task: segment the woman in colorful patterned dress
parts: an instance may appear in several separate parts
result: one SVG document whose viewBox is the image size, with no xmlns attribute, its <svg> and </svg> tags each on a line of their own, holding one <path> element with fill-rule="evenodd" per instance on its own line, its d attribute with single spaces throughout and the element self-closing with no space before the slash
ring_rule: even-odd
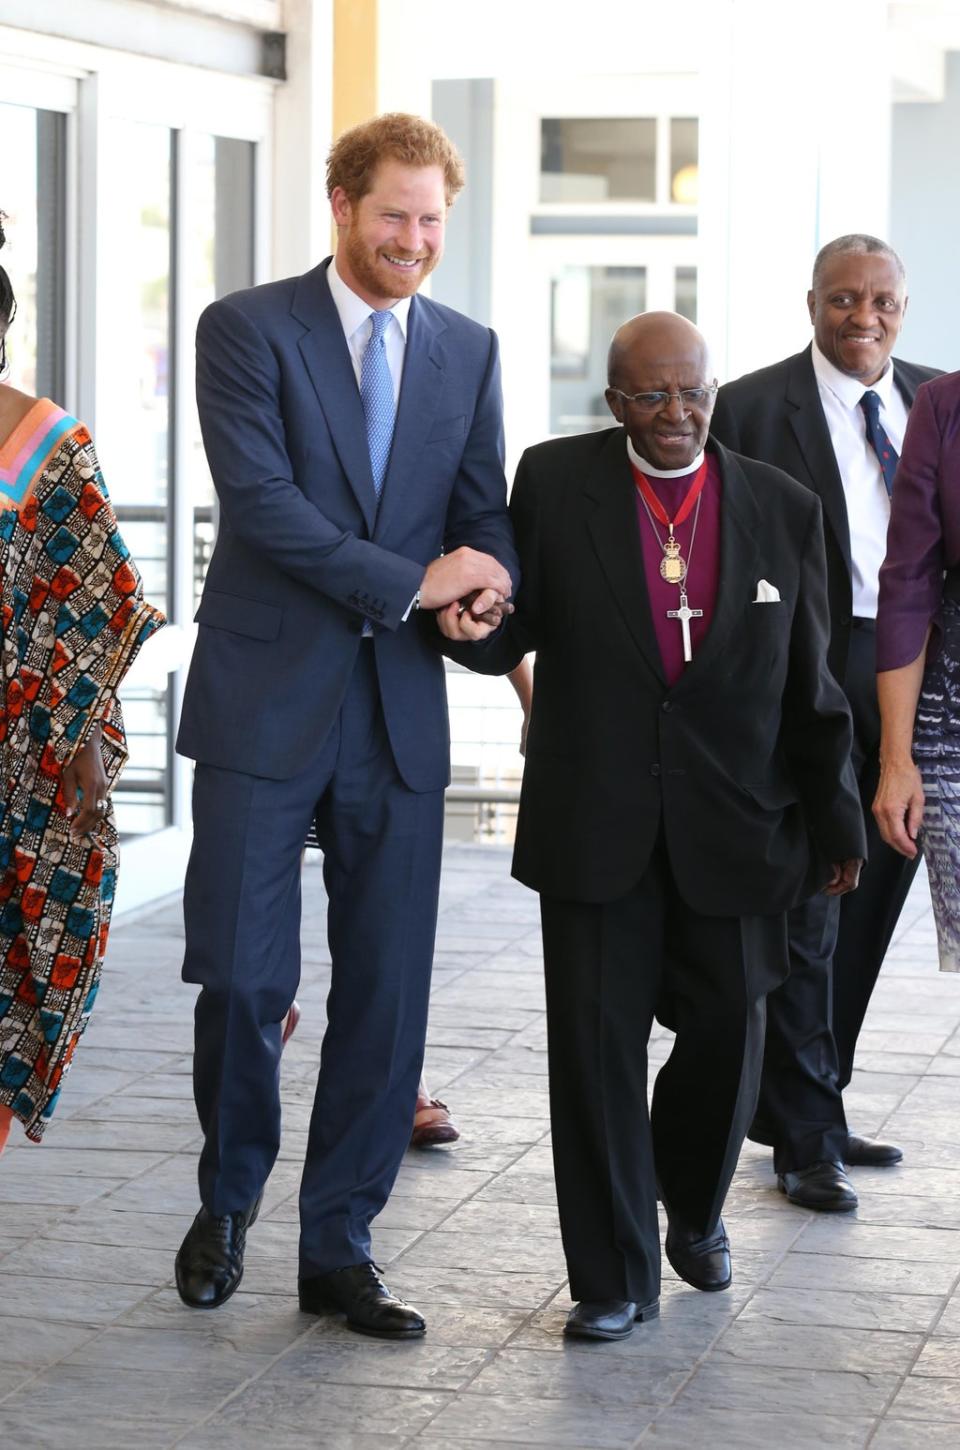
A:
<svg viewBox="0 0 960 1450">
<path fill-rule="evenodd" d="M 878 693 L 882 721 L 880 782 L 873 809 L 884 840 L 911 859 L 921 848 L 925 858 L 938 935 L 941 971 L 960 972 L 960 371 L 923 383 L 912 408 L 893 490 L 886 559 L 881 570 L 877 633 Z"/>
<path fill-rule="evenodd" d="M 117 688 L 143 641 L 163 623 L 163 616 L 143 601 L 139 575 L 120 537 L 88 431 L 48 399 L 37 400 L 2 383 L 0 387 L 0 817 L 0 1150 L 17 1118 L 31 1140 L 39 1141 L 54 1109 L 64 1075 L 88 1019 L 98 985 L 116 879 L 116 834 L 110 792 L 125 759 L 125 740 Z M 0 377 L 5 370 L 5 335 L 16 308 L 9 277 L 0 265 Z"/>
</svg>

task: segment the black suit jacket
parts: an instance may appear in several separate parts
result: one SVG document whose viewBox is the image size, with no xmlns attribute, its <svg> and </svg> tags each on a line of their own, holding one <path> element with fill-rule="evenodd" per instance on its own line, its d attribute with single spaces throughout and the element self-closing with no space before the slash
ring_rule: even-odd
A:
<svg viewBox="0 0 960 1450">
<path fill-rule="evenodd" d="M 675 879 L 685 900 L 702 914 L 775 914 L 824 883 L 827 862 L 864 855 L 863 819 L 849 758 L 852 722 L 842 693 L 826 667 L 827 623 L 820 505 L 811 494 L 774 468 L 738 457 L 717 446 L 722 474 L 720 575 L 714 617 L 700 650 L 672 689 L 665 682 L 646 588 L 632 477 L 622 428 L 541 443 L 522 455 L 510 505 L 524 580 L 515 615 L 500 636 L 457 657 L 488 673 L 512 669 L 526 651 L 537 650 L 535 684 L 514 860 L 514 875 L 538 892 L 567 899 L 598 902 L 622 897 L 641 877 L 662 825 Z M 753 603 L 761 578 L 780 589 L 780 603 Z"/>
<path fill-rule="evenodd" d="M 852 615 L 852 582 L 849 527 L 843 487 L 819 393 L 812 360 L 812 345 L 802 352 L 726 384 L 719 391 L 710 429 L 729 448 L 782 469 L 817 494 L 823 506 L 831 629 L 829 663 L 837 679 L 844 680 Z M 920 383 L 938 375 L 939 371 L 893 358 L 894 380 L 909 410 Z"/>
</svg>

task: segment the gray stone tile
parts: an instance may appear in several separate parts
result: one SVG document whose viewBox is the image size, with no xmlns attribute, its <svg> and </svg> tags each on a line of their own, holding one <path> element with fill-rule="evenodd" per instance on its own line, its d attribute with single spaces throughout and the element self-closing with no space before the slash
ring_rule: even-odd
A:
<svg viewBox="0 0 960 1450">
<path fill-rule="evenodd" d="M 441 1303 L 456 1304 L 467 1302 L 489 1307 L 532 1310 L 539 1307 L 556 1292 L 565 1277 L 564 1273 L 512 1273 L 455 1267 L 410 1265 L 403 1256 L 390 1270 L 390 1287 L 405 1298 L 415 1303 L 432 1300 Z"/>
<path fill-rule="evenodd" d="M 951 1378 L 922 1375 L 910 1375 L 903 1384 L 892 1403 L 888 1412 L 891 1418 L 901 1420 L 944 1422 L 954 1422 L 957 1442 L 960 1445 L 960 1381 Z"/>
<path fill-rule="evenodd" d="M 641 1373 L 629 1373 L 621 1359 L 613 1360 L 595 1352 L 608 1346 L 579 1345 L 567 1340 L 562 1353 L 511 1346 L 499 1352 L 471 1384 L 471 1393 L 507 1397 L 575 1400 L 585 1406 L 592 1406 L 605 1414 L 608 1407 L 654 1406 L 669 1403 L 687 1378 L 688 1370 L 671 1362 L 648 1356 L 643 1359 Z"/>
<path fill-rule="evenodd" d="M 925 1345 L 912 1369 L 913 1376 L 928 1376 L 936 1378 L 950 1378 L 960 1380 L 960 1338 L 937 1337 L 928 1341 Z"/>
<path fill-rule="evenodd" d="M 425 1427 L 454 1398 L 452 1392 L 391 1388 L 388 1406 L 382 1389 L 376 1386 L 319 1383 L 315 1380 L 291 1380 L 285 1376 L 279 1360 L 277 1370 L 245 1388 L 218 1411 L 215 1427 L 220 1436 L 219 1445 L 234 1447 L 238 1433 L 259 1432 L 260 1444 L 272 1447 L 288 1436 L 294 1440 L 308 1429 L 315 1447 L 350 1443 L 346 1437 L 362 1435 L 372 1444 L 375 1437 L 395 1443 L 399 1437 L 413 1435 Z M 291 1394 L 291 1383 L 296 1384 L 297 1394 Z"/>
<path fill-rule="evenodd" d="M 640 1442 L 644 1446 L 656 1446 L 660 1450 L 690 1450 L 694 1447 L 709 1446 L 711 1450 L 769 1450 L 775 1446 L 785 1450 L 809 1450 L 810 1445 L 821 1444 L 833 1450 L 863 1450 L 873 1423 L 869 1418 L 830 1417 L 810 1412 L 799 1420 L 794 1416 L 761 1411 L 705 1409 L 691 1404 L 682 1404 L 662 1412 Z"/>
<path fill-rule="evenodd" d="M 34 1374 L 67 1357 L 101 1332 L 96 1324 L 59 1322 L 55 1320 L 35 1319 L 19 1314 L 11 1318 L 0 1318 L 0 1335 L 5 1343 L 14 1342 L 16 1346 L 17 1369 L 22 1368 Z"/>
<path fill-rule="evenodd" d="M 468 1445 L 491 1440 L 511 1444 L 545 1445 L 561 1450 L 588 1445 L 595 1450 L 625 1450 L 633 1445 L 653 1416 L 653 1407 L 608 1406 L 599 1414 L 595 1404 L 570 1399 L 485 1395 L 463 1392 L 431 1421 L 430 1432 L 419 1437 L 425 1448 L 432 1444 L 434 1437 Z"/>
<path fill-rule="evenodd" d="M 727 1328 L 713 1350 L 713 1358 L 717 1363 L 735 1362 L 754 1367 L 769 1366 L 845 1371 L 860 1374 L 903 1374 L 907 1372 L 924 1341 L 920 1333 L 901 1332 L 820 1325 L 773 1324 L 767 1319 L 742 1316 Z"/>
<path fill-rule="evenodd" d="M 814 1405 L 818 1414 L 862 1419 L 880 1414 L 899 1382 L 895 1373 L 872 1373 L 734 1363 L 727 1360 L 702 1364 L 685 1385 L 677 1401 L 678 1406 L 689 1404 L 712 1409 L 768 1412 L 774 1406 L 777 1413 L 805 1416 Z"/>
<path fill-rule="evenodd" d="M 38 1318 L 83 1325 L 108 1323 L 146 1296 L 145 1286 L 120 1283 L 37 1277 L 1 1271 L 0 1276 L 0 1327 L 7 1319 Z"/>
<path fill-rule="evenodd" d="M 443 1267 L 488 1270 L 495 1269 L 502 1273 L 553 1272 L 560 1282 L 565 1276 L 563 1252 L 559 1237 L 507 1232 L 505 1228 L 499 1232 L 493 1245 L 481 1234 L 449 1232 L 445 1226 L 423 1237 L 404 1253 L 402 1263 L 404 1272 L 410 1267 L 425 1268 Z"/>
<path fill-rule="evenodd" d="M 485 1347 L 434 1343 L 432 1334 L 420 1342 L 400 1343 L 370 1339 L 352 1333 L 334 1316 L 325 1320 L 326 1334 L 309 1334 L 278 1361 L 268 1377 L 271 1383 L 281 1378 L 286 1383 L 291 1397 L 297 1399 L 317 1386 L 344 1385 L 379 1387 L 384 1389 L 454 1391 L 469 1383 L 485 1366 L 495 1351 Z"/>
<path fill-rule="evenodd" d="M 115 1327 L 166 1331 L 182 1339 L 189 1345 L 229 1345 L 239 1354 L 272 1357 L 280 1354 L 315 1328 L 314 1318 L 299 1314 L 294 1296 L 285 1301 L 275 1297 L 238 1293 L 214 1313 L 200 1312 L 186 1308 L 179 1299 L 174 1289 L 163 1289 L 140 1301 L 114 1319 Z"/>
<path fill-rule="evenodd" d="M 904 1420 L 891 1417 L 882 1422 L 870 1444 L 870 1450 L 957 1450 L 958 1434 L 956 1422 L 937 1423 L 926 1421 L 920 1427 L 915 1420 Z"/>
<path fill-rule="evenodd" d="M 811 1220 L 794 1246 L 799 1253 L 825 1253 L 877 1259 L 903 1259 L 913 1261 L 929 1260 L 954 1263 L 957 1255 L 957 1236 L 952 1230 L 933 1228 L 901 1228 L 890 1226 L 858 1224 L 854 1218 L 845 1215 L 832 1219 L 820 1217 Z"/>
<path fill-rule="evenodd" d="M 913 1261 L 897 1259 L 876 1259 L 828 1254 L 788 1253 L 772 1275 L 767 1286 L 771 1289 L 820 1288 L 860 1292 L 873 1290 L 945 1296 L 951 1292 L 957 1276 L 956 1265 L 934 1260 Z"/>
<path fill-rule="evenodd" d="M 10 1444 L 48 1447 L 69 1444 L 108 1450 L 129 1450 L 132 1445 L 161 1448 L 211 1410 L 237 1387 L 233 1378 L 180 1372 L 176 1375 L 146 1370 L 120 1371 L 108 1365 L 98 1366 L 60 1364 L 35 1377 L 3 1401 L 3 1427 Z"/>
<path fill-rule="evenodd" d="M 39 1178 L 5 1163 L 0 1186 L 0 1221 L 2 1221 L 4 1207 L 19 1206 L 19 1217 L 22 1222 L 24 1206 L 29 1206 L 32 1219 L 34 1206 L 51 1207 L 64 1207 L 88 1203 L 120 1188 L 123 1180 L 93 1176 L 55 1176 L 48 1172 Z"/>
<path fill-rule="evenodd" d="M 380 1434 L 366 1434 L 325 1428 L 322 1442 L 318 1440 L 315 1430 L 308 1425 L 292 1426 L 272 1426 L 266 1429 L 261 1425 L 245 1426 L 231 1421 L 226 1425 L 220 1415 L 215 1415 L 201 1427 L 177 1441 L 176 1450 L 384 1450 L 398 1445 L 398 1439 Z"/>
<path fill-rule="evenodd" d="M 140 1247 L 122 1247 L 76 1242 L 68 1230 L 63 1238 L 50 1237 L 37 1239 L 17 1252 L 16 1267 L 17 1275 L 32 1275 L 44 1280 L 78 1281 L 140 1285 L 155 1287 L 171 1279 L 173 1274 L 172 1256 L 168 1252 Z"/>
<path fill-rule="evenodd" d="M 526 1203 L 494 1202 L 478 1197 L 457 1208 L 443 1223 L 444 1232 L 499 1236 L 503 1231 L 512 1236 L 522 1233 L 559 1240 L 559 1218 L 554 1206 Z"/>
<path fill-rule="evenodd" d="M 762 1288 L 753 1297 L 744 1312 L 743 1318 L 758 1318 L 774 1324 L 814 1324 L 911 1332 L 928 1332 L 942 1307 L 943 1301 L 940 1297 L 914 1294 L 864 1293 L 798 1289 L 776 1291 Z"/>
</svg>

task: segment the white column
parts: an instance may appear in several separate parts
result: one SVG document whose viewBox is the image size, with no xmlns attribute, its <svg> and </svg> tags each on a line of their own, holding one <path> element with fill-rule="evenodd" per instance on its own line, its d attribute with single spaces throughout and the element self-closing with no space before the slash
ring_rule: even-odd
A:
<svg viewBox="0 0 960 1450">
<path fill-rule="evenodd" d="M 277 92 L 274 151 L 274 211 L 272 276 L 281 277 L 302 273 L 330 253 L 330 218 L 325 186 L 325 164 L 332 138 L 333 0 L 285 0 L 287 81 Z"/>
<path fill-rule="evenodd" d="M 806 300 L 813 258 L 822 243 L 846 231 L 884 232 L 887 227 L 890 101 L 885 0 L 808 0 L 804 6 L 773 6 L 766 0 L 727 0 L 713 6 L 709 44 L 704 47 L 704 105 L 701 130 L 701 326 L 712 344 L 721 380 L 770 363 L 804 346 L 810 337 Z"/>
</svg>

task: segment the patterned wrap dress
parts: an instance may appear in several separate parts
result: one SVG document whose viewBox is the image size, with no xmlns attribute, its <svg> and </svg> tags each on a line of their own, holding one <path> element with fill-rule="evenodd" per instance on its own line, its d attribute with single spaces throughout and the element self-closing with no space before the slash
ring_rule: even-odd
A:
<svg viewBox="0 0 960 1450">
<path fill-rule="evenodd" d="M 960 973 L 960 601 L 944 598 L 939 622 L 939 647 L 929 648 L 915 723 L 913 753 L 924 784 L 924 808 L 920 840 L 928 875 L 938 939 L 940 971 Z"/>
<path fill-rule="evenodd" d="M 165 620 L 144 598 L 139 575 L 120 536 L 88 431 L 49 400 L 39 399 L 0 447 L 0 608 L 2 612 L 0 727 L 3 779 L 0 824 L 0 1102 L 22 1121 L 28 1138 L 39 1141 L 55 1107 L 65 1073 L 89 1017 L 98 986 L 116 882 L 116 831 L 112 802 L 102 826 L 78 840 L 70 837 L 61 773 L 100 723 L 103 763 L 111 788 L 127 756 L 117 687 L 143 643 Z"/>
</svg>

